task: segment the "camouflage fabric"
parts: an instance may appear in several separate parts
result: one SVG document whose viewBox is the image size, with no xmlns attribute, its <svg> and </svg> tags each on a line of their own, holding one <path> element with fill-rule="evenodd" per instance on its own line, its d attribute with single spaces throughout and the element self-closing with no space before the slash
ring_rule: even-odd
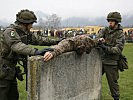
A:
<svg viewBox="0 0 133 100">
<path fill-rule="evenodd" d="M 98 38 L 104 38 L 105 40 L 105 44 L 103 45 L 107 46 L 107 49 L 106 50 L 102 50 L 101 48 L 101 52 L 103 63 L 102 69 L 103 67 L 102 74 L 104 74 L 105 72 L 107 79 L 108 83 L 112 97 L 117 100 L 120 96 L 119 91 L 118 78 L 119 80 L 118 64 L 119 56 L 121 54 L 124 47 L 125 39 L 123 32 L 123 30 L 121 26 L 119 24 L 118 27 L 116 29 L 112 30 L 108 27 L 106 27 L 100 31 L 97 37 Z"/>
<path fill-rule="evenodd" d="M 118 22 L 121 22 L 122 18 L 121 19 L 121 14 L 118 12 L 110 12 L 107 17 L 108 22 L 110 20 L 114 20 Z"/>
<path fill-rule="evenodd" d="M 117 65 L 117 60 L 119 60 L 119 55 L 121 54 L 124 47 L 125 39 L 122 27 L 119 25 L 121 24 L 119 24 L 117 29 L 112 30 L 108 27 L 105 28 L 101 30 L 97 36 L 97 38 L 104 38 L 105 40 L 105 45 L 108 46 L 107 50 L 102 53 L 103 63 L 106 64 L 113 65 Z"/>
<path fill-rule="evenodd" d="M 85 36 L 84 34 L 84 37 L 80 36 L 73 37 L 66 39 L 62 41 L 57 45 L 56 45 L 51 48 L 54 48 L 54 52 L 51 53 L 55 56 L 57 56 L 65 52 L 72 51 L 76 51 L 81 54 L 81 53 L 85 52 L 89 52 L 92 48 L 96 46 L 97 44 L 96 40 L 91 39 L 89 36 Z"/>
<path fill-rule="evenodd" d="M 26 10 L 22 10 L 19 12 L 18 13 L 17 15 L 16 13 L 16 22 L 25 23 L 25 24 L 37 22 L 37 19 L 35 14 L 33 13 L 35 12 L 29 11 L 27 8 Z"/>
<path fill-rule="evenodd" d="M 110 91 L 113 98 L 117 99 L 120 97 L 119 88 L 118 81 L 119 77 L 118 68 L 116 65 L 111 66 L 113 65 L 103 65 L 102 74 L 106 73 L 106 75 L 109 86 Z"/>
<path fill-rule="evenodd" d="M 35 55 L 35 53 L 36 49 L 29 47 L 28 43 L 29 44 L 39 45 L 43 45 L 47 46 L 57 44 L 57 40 L 49 39 L 48 38 L 36 37 L 32 34 L 26 31 L 22 28 L 20 26 L 16 26 L 13 28 L 7 28 L 1 36 L 1 40 L 0 47 L 1 45 L 0 52 L 0 61 L 1 65 L 0 68 L 4 68 L 1 66 L 6 65 L 7 67 L 7 69 L 9 69 L 7 77 L 4 78 L 7 79 L 12 80 L 14 78 L 15 74 L 15 67 L 17 63 L 17 59 L 16 58 L 20 56 L 18 55 L 26 55 L 24 56 L 29 55 Z M 2 74 L 5 75 L 7 74 Z"/>
</svg>

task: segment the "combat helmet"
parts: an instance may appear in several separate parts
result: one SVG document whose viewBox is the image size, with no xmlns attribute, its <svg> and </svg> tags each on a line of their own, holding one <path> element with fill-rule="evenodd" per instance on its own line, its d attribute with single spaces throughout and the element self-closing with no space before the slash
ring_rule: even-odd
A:
<svg viewBox="0 0 133 100">
<path fill-rule="evenodd" d="M 107 17 L 107 21 L 112 20 L 113 20 L 119 23 L 120 21 L 121 23 L 122 17 L 121 19 L 121 14 L 118 12 L 110 12 Z"/>
<path fill-rule="evenodd" d="M 35 22 L 36 24 L 37 20 L 36 15 L 35 16 L 34 12 L 30 11 L 27 9 L 26 10 L 22 10 L 19 12 L 18 13 L 17 15 L 16 13 L 16 22 L 21 23 L 27 24 L 34 23 Z"/>
</svg>

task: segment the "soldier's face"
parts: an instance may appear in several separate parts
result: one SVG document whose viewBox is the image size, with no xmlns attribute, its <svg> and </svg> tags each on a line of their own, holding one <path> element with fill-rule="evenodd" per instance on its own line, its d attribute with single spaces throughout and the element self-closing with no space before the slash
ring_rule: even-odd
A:
<svg viewBox="0 0 133 100">
<path fill-rule="evenodd" d="M 30 30 L 31 29 L 33 24 L 28 24 L 27 29 L 29 32 Z"/>
<path fill-rule="evenodd" d="M 108 22 L 109 26 L 111 29 L 115 28 L 116 22 L 112 20 L 109 20 Z"/>
</svg>

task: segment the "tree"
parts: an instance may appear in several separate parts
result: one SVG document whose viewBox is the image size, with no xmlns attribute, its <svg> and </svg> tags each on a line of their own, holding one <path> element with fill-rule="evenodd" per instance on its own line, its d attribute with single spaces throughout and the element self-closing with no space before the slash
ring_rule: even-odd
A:
<svg viewBox="0 0 133 100">
<path fill-rule="evenodd" d="M 41 28 L 45 27 L 45 22 L 41 17 L 40 19 L 39 17 L 38 24 Z"/>
<path fill-rule="evenodd" d="M 47 16 L 45 24 L 46 27 L 50 29 L 59 29 L 61 25 L 61 17 L 59 17 L 55 14 L 51 14 L 53 15 Z"/>
</svg>

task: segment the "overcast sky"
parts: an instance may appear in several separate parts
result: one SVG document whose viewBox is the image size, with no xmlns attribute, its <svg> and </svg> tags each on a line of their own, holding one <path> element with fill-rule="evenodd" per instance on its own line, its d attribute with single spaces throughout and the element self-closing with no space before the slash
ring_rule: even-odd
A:
<svg viewBox="0 0 133 100">
<path fill-rule="evenodd" d="M 123 15 L 128 15 L 126 16 L 133 15 L 133 0 L 0 0 L 0 20 L 8 20 L 12 21 L 16 19 L 15 18 L 16 13 L 22 9 L 28 9 L 34 11 L 41 11 L 47 14 L 52 14 L 54 13 L 61 17 L 62 19 L 70 17 L 94 17 L 92 18 L 105 16 L 111 11 L 118 11 Z"/>
</svg>

